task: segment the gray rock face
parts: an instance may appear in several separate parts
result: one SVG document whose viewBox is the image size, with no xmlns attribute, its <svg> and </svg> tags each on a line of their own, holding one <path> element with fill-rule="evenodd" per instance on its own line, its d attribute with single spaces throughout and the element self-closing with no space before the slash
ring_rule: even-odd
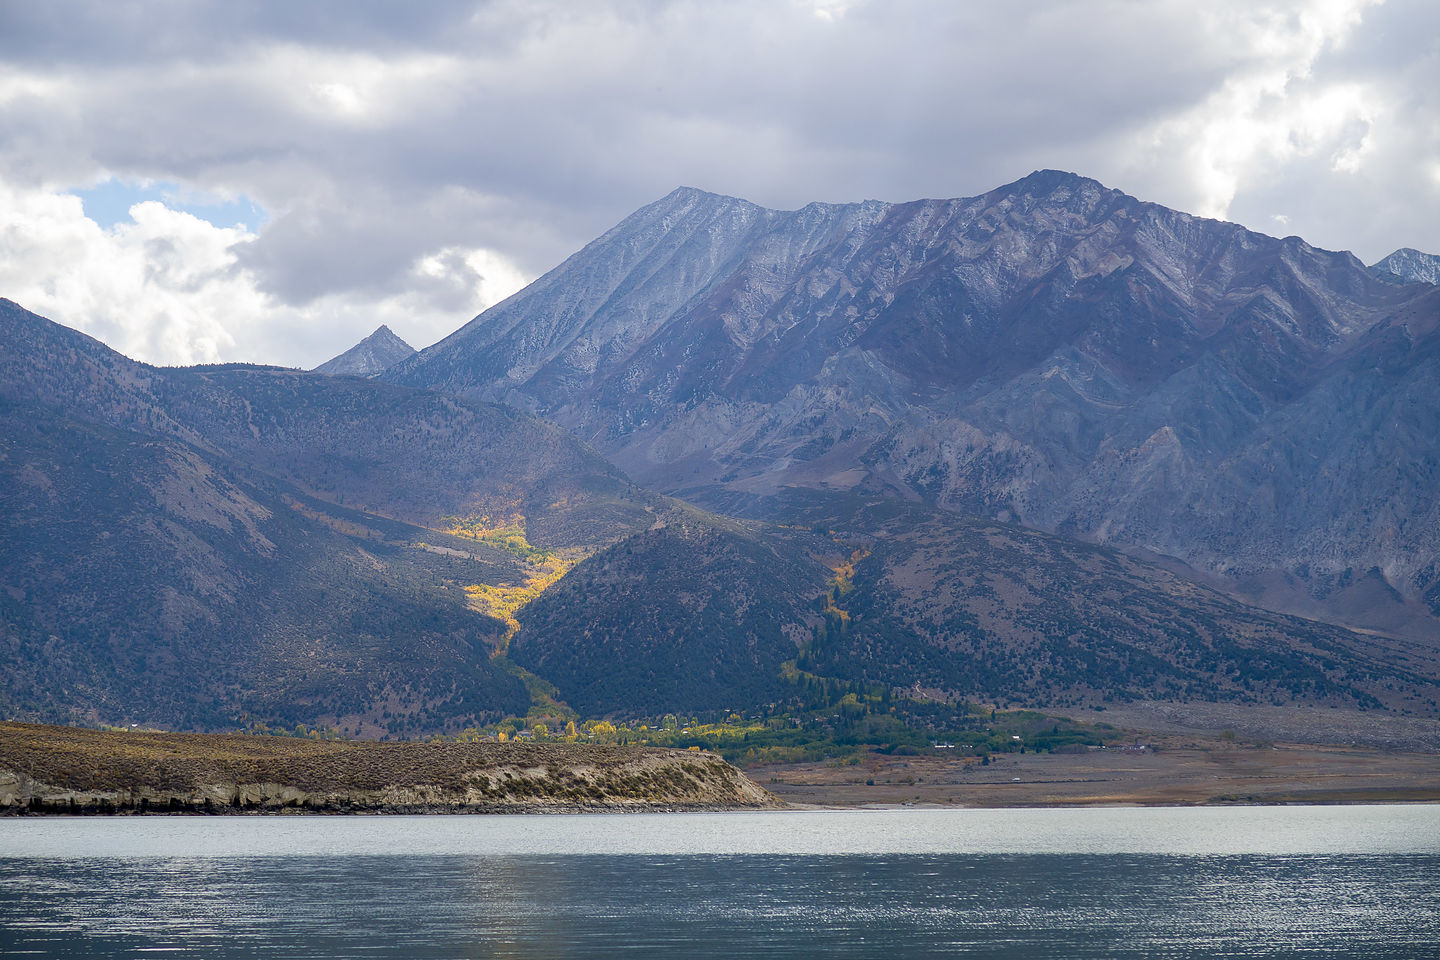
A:
<svg viewBox="0 0 1440 960">
<path fill-rule="evenodd" d="M 1400 248 L 1370 267 L 1373 272 L 1409 282 L 1421 282 L 1440 285 L 1440 255 L 1426 253 L 1410 248 Z"/>
<path fill-rule="evenodd" d="M 374 377 L 400 361 L 416 353 L 415 349 L 382 324 L 377 330 L 348 350 L 315 368 L 314 372 L 330 375 L 345 375 Z"/>
<path fill-rule="evenodd" d="M 1440 388 L 1440 291 L 1375 275 L 1354 257 L 1149 204 L 1072 174 L 1044 170 L 978 198 L 812 206 L 777 211 L 685 188 L 637 212 L 526 289 L 384 375 L 386 379 L 513 403 L 560 421 L 607 454 L 633 477 L 681 495 L 765 494 L 785 486 L 896 491 L 956 510 L 1177 557 L 1197 568 L 1237 579 L 1281 574 L 1320 596 L 1375 574 L 1400 595 L 1440 603 Z"/>
</svg>

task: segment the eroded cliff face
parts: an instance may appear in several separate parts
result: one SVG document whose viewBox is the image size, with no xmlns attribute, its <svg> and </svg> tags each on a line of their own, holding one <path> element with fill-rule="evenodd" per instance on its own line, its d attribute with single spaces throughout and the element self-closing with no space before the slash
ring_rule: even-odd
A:
<svg viewBox="0 0 1440 960">
<path fill-rule="evenodd" d="M 898 492 L 957 510 L 1177 557 L 1199 569 L 1238 579 L 1278 573 L 1323 594 L 1372 575 L 1416 601 L 1436 591 L 1440 522 L 1432 506 L 1440 435 L 1434 428 L 1435 287 L 1375 275 L 1352 256 L 1147 204 L 1081 177 L 1045 170 L 978 198 L 812 206 L 793 212 L 683 189 L 633 215 L 536 283 L 386 374 L 387 379 L 518 404 L 568 425 L 637 479 L 682 496 L 773 492 L 789 485 Z"/>
<path fill-rule="evenodd" d="M 514 812 L 763 808 L 782 804 L 715 754 L 653 748 L 484 743 L 394 743 L 291 740 L 287 738 L 159 733 L 115 733 L 39 725 L 0 724 L 0 812 L 65 813 Z"/>
</svg>

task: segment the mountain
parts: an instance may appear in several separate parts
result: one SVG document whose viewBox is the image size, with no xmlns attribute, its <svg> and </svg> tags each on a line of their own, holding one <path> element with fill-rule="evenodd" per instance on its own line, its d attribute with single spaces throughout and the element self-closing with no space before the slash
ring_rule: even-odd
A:
<svg viewBox="0 0 1440 960">
<path fill-rule="evenodd" d="M 907 690 L 917 697 L 1067 709 L 1137 701 L 1222 703 L 1237 708 L 1280 705 L 1433 713 L 1440 694 L 1438 654 L 1429 645 L 1368 638 L 1338 627 L 1257 609 L 1118 551 L 904 501 L 792 490 L 737 505 L 755 517 L 782 517 L 783 526 L 672 511 L 666 522 L 593 555 L 521 612 L 510 657 L 554 684 L 560 697 L 586 714 L 654 715 L 672 711 L 744 709 L 796 699 L 805 677 L 816 676 Z"/>
<path fill-rule="evenodd" d="M 520 612 L 509 655 L 517 662 L 552 682 L 565 701 L 585 714 L 659 715 L 667 712 L 730 711 L 783 700 L 794 691 L 784 668 L 820 621 L 815 605 L 831 573 L 801 544 L 768 527 L 747 526 L 682 508 L 668 512 L 660 523 L 589 558 Z"/>
<path fill-rule="evenodd" d="M 83 722 L 137 722 L 196 728 L 234 726 L 246 717 L 274 722 L 330 723 L 353 732 L 413 733 L 455 728 L 527 710 L 532 698 L 520 673 L 494 654 L 506 640 L 505 609 L 484 598 L 523 587 L 538 573 L 653 524 L 652 507 L 614 468 L 555 428 L 503 408 L 361 380 L 244 366 L 161 369 L 130 361 L 97 342 L 0 300 L 0 707 L 11 716 Z"/>
<path fill-rule="evenodd" d="M 1369 267 L 1374 273 L 1408 282 L 1420 282 L 1440 286 L 1440 255 L 1426 253 L 1410 248 L 1401 248 Z"/>
<path fill-rule="evenodd" d="M 1369 638 L 1338 627 L 1257 609 L 1117 551 L 997 522 L 967 518 L 915 503 L 810 494 L 789 490 L 763 509 L 825 528 L 832 539 L 856 548 L 835 584 L 824 625 L 801 652 L 801 667 L 825 675 L 930 690 L 981 701 L 1065 708 L 1138 699 L 1243 704 L 1316 704 L 1430 712 L 1439 693 L 1440 660 L 1432 646 Z"/>
<path fill-rule="evenodd" d="M 87 723 L 132 722 L 194 728 L 235 727 L 248 717 L 286 724 L 323 721 L 352 730 L 402 730 L 409 716 L 420 726 L 445 726 L 524 709 L 530 700 L 522 683 L 491 664 L 488 654 L 504 625 L 466 610 L 464 594 L 443 563 L 425 564 L 400 542 L 345 536 L 327 516 L 281 485 L 254 480 L 227 462 L 178 443 L 65 418 L 48 408 L 0 400 L 0 424 L 4 431 L 0 531 L 0 662 L 0 705 L 8 715 Z"/>
<path fill-rule="evenodd" d="M 330 375 L 345 375 L 365 377 L 375 377 L 390 367 L 416 353 L 415 349 L 382 324 L 377 330 L 346 351 L 315 368 L 314 372 Z"/>
<path fill-rule="evenodd" d="M 1331 626 L 1261 612 L 1117 552 L 886 496 L 718 491 L 731 518 L 648 493 L 562 430 L 503 406 L 369 380 L 242 365 L 163 369 L 140 364 L 4 301 L 0 316 L 0 713 L 30 719 L 222 729 L 253 721 L 334 725 L 347 733 L 418 735 L 453 730 L 561 700 L 587 715 L 746 710 L 799 702 L 835 682 L 913 688 L 918 696 L 1069 706 L 1149 699 L 1434 711 L 1436 666 L 1425 647 L 1368 639 Z M 1425 329 L 1425 311 L 1371 328 L 1371 353 L 1389 369 L 1413 368 L 1419 391 L 1434 364 L 1405 350 Z"/>
<path fill-rule="evenodd" d="M 0 396 L 50 406 L 72 417 L 114 428 L 176 440 L 206 454 L 235 460 L 326 501 L 428 528 L 451 528 L 455 520 L 481 517 L 520 524 L 537 546 L 564 547 L 605 541 L 620 531 L 649 522 L 644 499 L 620 471 L 560 429 L 503 406 L 454 398 L 372 381 L 241 364 L 158 369 L 128 359 L 93 340 L 0 299 Z"/>
<path fill-rule="evenodd" d="M 643 208 L 524 290 L 382 375 L 389 381 L 512 404 L 565 425 L 640 482 L 701 502 L 722 502 L 729 493 L 766 495 L 790 486 L 882 493 L 1181 561 L 1199 575 L 1278 603 L 1306 603 L 1368 623 L 1392 606 L 1433 636 L 1440 609 L 1440 518 L 1433 508 L 1440 443 L 1427 364 L 1435 288 L 1376 276 L 1354 257 L 1149 204 L 1074 174 L 1045 170 L 976 198 L 813 205 L 787 212 L 685 188 Z M 1402 356 L 1392 338 L 1414 336 Z"/>
</svg>

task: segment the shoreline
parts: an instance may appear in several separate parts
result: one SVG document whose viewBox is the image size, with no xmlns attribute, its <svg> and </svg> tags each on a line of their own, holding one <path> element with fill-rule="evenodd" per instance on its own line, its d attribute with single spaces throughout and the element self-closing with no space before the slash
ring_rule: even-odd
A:
<svg viewBox="0 0 1440 960">
<path fill-rule="evenodd" d="M 1348 746 L 1240 741 L 1233 736 L 1147 736 L 1110 747 L 1050 753 L 1017 752 L 975 756 L 869 754 L 862 757 L 736 769 L 714 754 L 698 751 L 562 743 L 530 744 L 316 741 L 261 736 L 120 732 L 0 723 L 0 817 L 200 816 L 384 816 L 719 812 L 754 810 L 943 809 L 1394 805 L 1440 803 L 1440 753 Z"/>
<path fill-rule="evenodd" d="M 136 810 L 73 812 L 62 810 L 35 811 L 16 809 L 0 811 L 0 820 L 31 821 L 78 821 L 152 819 L 189 820 L 218 819 L 261 819 L 282 820 L 305 819 L 440 818 L 587 817 L 706 814 L 769 814 L 953 812 L 1116 810 L 1248 809 L 1287 808 L 1423 807 L 1440 805 L 1440 795 L 1421 798 L 1362 798 L 1331 800 L 1281 800 L 1193 803 L 1126 801 L 1099 801 L 1091 803 L 1019 803 L 998 805 L 931 803 L 841 805 L 786 803 L 763 807 L 720 806 L 620 807 L 514 807 L 489 809 L 443 807 L 354 810 L 280 809 L 194 811 Z"/>
<path fill-rule="evenodd" d="M 0 819 L 74 819 L 79 820 L 145 818 L 250 818 L 421 817 L 444 816 L 471 817 L 629 815 L 687 813 L 730 813 L 779 812 L 805 809 L 800 806 L 778 803 L 767 806 L 676 804 L 660 806 L 630 805 L 569 806 L 557 804 L 536 805 L 514 804 L 486 806 L 472 805 L 400 805 L 351 809 L 292 806 L 245 808 L 222 807 L 177 809 L 103 808 L 98 806 L 73 808 L 50 805 L 37 808 L 28 806 L 0 808 Z"/>
</svg>

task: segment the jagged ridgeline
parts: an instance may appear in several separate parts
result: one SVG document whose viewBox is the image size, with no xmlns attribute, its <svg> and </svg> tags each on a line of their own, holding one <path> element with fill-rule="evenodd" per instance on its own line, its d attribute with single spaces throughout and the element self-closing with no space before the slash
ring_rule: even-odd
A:
<svg viewBox="0 0 1440 960">
<path fill-rule="evenodd" d="M 1440 462 L 1439 292 L 1424 255 L 1403 252 L 1369 269 L 1353 256 L 1166 209 L 1069 173 L 1042 171 L 978 197 L 898 203 L 812 204 L 796 211 L 770 210 L 736 199 L 684 188 L 637 212 L 525 290 L 383 375 L 397 382 L 520 403 L 575 430 L 640 482 L 688 499 L 773 493 L 787 486 L 891 493 L 953 510 L 1173 557 L 1268 602 L 1425 638 L 1440 632 L 1440 518 L 1436 464 Z"/>
</svg>

